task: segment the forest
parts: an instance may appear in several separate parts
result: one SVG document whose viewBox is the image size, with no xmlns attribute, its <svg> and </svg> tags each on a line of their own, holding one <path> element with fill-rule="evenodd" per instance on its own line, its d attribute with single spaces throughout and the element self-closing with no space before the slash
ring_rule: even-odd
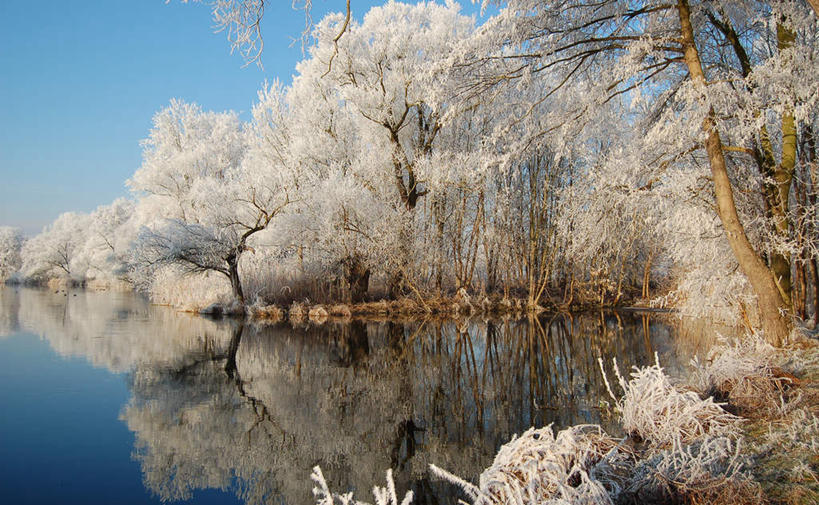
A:
<svg viewBox="0 0 819 505">
<path fill-rule="evenodd" d="M 806 2 L 552 2 L 520 0 L 502 3 L 499 13 L 479 24 L 453 4 L 389 2 L 366 13 L 361 21 L 333 13 L 313 25 L 307 57 L 297 65 L 292 85 L 265 84 L 247 122 L 234 112 L 215 112 L 175 99 L 157 113 L 143 145 L 143 162 L 127 182 L 132 194 L 89 213 L 64 213 L 38 235 L 24 240 L 18 229 L 2 228 L 2 276 L 17 282 L 44 283 L 55 280 L 93 286 L 118 284 L 143 290 L 156 302 L 196 311 L 217 302 L 229 306 L 409 299 L 429 311 L 429 300 L 452 297 L 531 310 L 587 304 L 614 305 L 638 302 L 677 309 L 682 313 L 762 326 L 776 342 L 788 333 L 788 314 L 808 321 L 819 314 L 816 217 L 817 16 Z"/>
<path fill-rule="evenodd" d="M 185 310 L 296 317 L 363 312 L 529 312 L 637 305 L 745 328 L 754 337 L 746 343 L 724 344 L 688 390 L 668 383 L 659 363 L 623 377 L 614 365 L 622 397 L 606 384 L 627 432 L 644 445 L 630 452 L 598 428 L 574 427 L 555 435 L 550 428 L 528 432 L 502 449 L 488 479 L 543 438 L 552 446 L 536 463 L 569 465 L 556 477 L 544 470 L 526 478 L 539 495 L 508 497 L 497 482 L 475 486 L 437 468 L 437 474 L 461 486 L 474 503 L 531 503 L 562 496 L 570 503 L 613 503 L 606 498 L 643 481 L 624 481 L 622 468 L 665 475 L 658 485 L 681 503 L 764 503 L 755 486 L 741 478 L 739 417 L 757 409 L 790 419 L 806 433 L 777 432 L 782 440 L 818 440 L 817 391 L 787 397 L 800 367 L 777 349 L 799 329 L 819 323 L 819 145 L 819 6 L 804 0 L 518 0 L 482 2 L 497 12 L 482 19 L 464 15 L 456 2 L 384 3 L 356 19 L 348 10 L 315 21 L 291 84 L 265 83 L 246 120 L 234 111 L 214 112 L 176 98 L 156 114 L 142 146 L 142 162 L 127 182 L 131 194 L 88 213 L 66 212 L 33 238 L 12 227 L 0 227 L 0 275 L 6 282 L 140 290 L 154 302 Z M 227 27 L 231 42 L 252 60 L 258 47 L 253 21 L 264 1 L 213 1 L 215 19 Z M 314 475 L 319 503 L 332 504 L 334 499 L 319 468 Z M 798 446 L 810 455 L 800 471 L 817 481 L 816 447 Z M 387 487 L 375 501 L 399 505 L 389 473 Z M 734 406 L 731 413 L 717 406 L 709 394 Z M 751 370 L 741 381 L 726 371 Z M 574 456 L 554 457 L 569 446 Z"/>
</svg>

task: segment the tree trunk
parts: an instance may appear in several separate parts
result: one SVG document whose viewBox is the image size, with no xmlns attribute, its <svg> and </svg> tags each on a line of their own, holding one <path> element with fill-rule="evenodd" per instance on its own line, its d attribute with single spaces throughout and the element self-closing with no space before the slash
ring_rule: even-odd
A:
<svg viewBox="0 0 819 505">
<path fill-rule="evenodd" d="M 404 273 L 400 270 L 395 270 L 390 276 L 388 282 L 388 296 L 390 299 L 397 300 L 406 294 L 404 279 Z"/>
<path fill-rule="evenodd" d="M 795 118 L 792 108 L 787 106 L 781 117 L 782 123 L 781 129 L 782 133 L 781 161 L 774 171 L 774 179 L 776 183 L 776 196 L 775 201 L 777 206 L 774 223 L 777 233 L 786 240 L 790 237 L 791 224 L 789 216 L 789 196 L 792 186 L 797 154 L 797 132 Z M 789 305 L 793 304 L 792 298 L 791 259 L 787 253 L 775 252 L 772 256 L 771 268 L 778 283 L 784 302 Z M 784 51 L 793 47 L 796 36 L 795 32 L 781 23 L 777 23 L 777 42 L 779 51 Z"/>
<path fill-rule="evenodd" d="M 817 200 L 816 195 L 819 184 L 819 177 L 817 173 L 817 163 L 816 140 L 811 125 L 806 125 L 804 129 L 804 136 L 805 142 L 802 149 L 804 155 L 803 166 L 807 173 L 802 178 L 810 181 L 810 189 L 805 191 L 808 202 L 808 226 L 805 234 L 809 247 L 814 244 L 817 236 L 816 222 L 818 217 L 816 209 Z M 809 263 L 811 274 L 812 293 L 814 326 L 819 325 L 819 267 L 816 256 L 811 256 Z"/>
<path fill-rule="evenodd" d="M 813 302 L 813 316 L 814 326 L 819 325 L 819 266 L 815 257 L 810 260 L 809 264 L 811 269 L 811 273 Z"/>
<path fill-rule="evenodd" d="M 650 282 L 651 272 L 653 257 L 653 252 L 648 252 L 644 267 L 643 275 L 642 288 L 641 295 L 643 299 L 648 300 L 650 293 Z"/>
<path fill-rule="evenodd" d="M 793 288 L 792 305 L 795 313 L 803 320 L 806 318 L 806 309 L 807 305 L 806 301 L 807 295 L 806 285 L 807 281 L 805 267 L 805 261 L 807 258 L 807 254 L 803 251 L 799 261 L 795 263 L 794 267 L 795 273 L 795 280 Z"/>
<path fill-rule="evenodd" d="M 345 261 L 344 268 L 344 272 L 349 288 L 349 298 L 351 303 L 360 303 L 365 300 L 368 290 L 369 285 L 370 271 L 364 264 L 358 256 L 353 255 Z"/>
<path fill-rule="evenodd" d="M 432 203 L 432 211 L 435 222 L 436 228 L 435 245 L 436 243 L 435 260 L 435 288 L 440 296 L 443 286 L 443 278 L 445 242 L 445 226 L 446 222 L 445 211 L 445 201 L 441 196 L 436 196 Z"/>
<path fill-rule="evenodd" d="M 228 264 L 228 277 L 230 281 L 234 298 L 243 308 L 245 305 L 245 300 L 238 269 L 238 257 L 234 256 L 230 256 L 226 260 Z"/>
<path fill-rule="evenodd" d="M 704 120 L 702 127 L 707 136 L 706 147 L 712 174 L 718 214 L 735 257 L 742 271 L 748 279 L 757 298 L 760 318 L 766 339 L 774 345 L 780 345 L 790 332 L 790 322 L 787 316 L 782 313 L 788 308 L 772 275 L 749 241 L 737 212 L 730 180 L 728 174 L 721 139 L 716 127 L 713 108 Z M 684 59 L 694 83 L 701 89 L 705 88 L 706 83 L 694 37 L 690 16 L 690 8 L 687 0 L 678 0 L 678 9 L 680 20 Z"/>
</svg>

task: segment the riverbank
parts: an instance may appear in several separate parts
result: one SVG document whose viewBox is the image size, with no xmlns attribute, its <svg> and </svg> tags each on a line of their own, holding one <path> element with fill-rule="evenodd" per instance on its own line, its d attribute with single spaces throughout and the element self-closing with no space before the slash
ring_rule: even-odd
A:
<svg viewBox="0 0 819 505">
<path fill-rule="evenodd" d="M 598 310 L 609 310 L 665 313 L 674 312 L 673 308 L 653 304 L 651 300 L 634 297 L 622 297 L 611 303 L 596 298 L 573 296 L 568 300 L 544 297 L 534 303 L 524 297 L 494 293 L 471 294 L 462 289 L 453 295 L 430 295 L 419 293 L 406 295 L 396 299 L 383 298 L 357 303 L 348 303 L 332 300 L 326 303 L 314 302 L 306 298 L 289 302 L 287 298 L 270 302 L 258 300 L 243 307 L 228 296 L 217 296 L 216 301 L 184 303 L 179 300 L 150 300 L 157 305 L 171 307 L 182 312 L 196 313 L 214 316 L 247 316 L 253 321 L 272 323 L 282 321 L 323 323 L 328 320 L 398 318 L 413 318 L 435 316 L 446 318 L 459 318 L 463 316 L 511 317 L 520 318 L 528 314 L 555 313 L 577 313 Z M 103 291 L 136 291 L 132 285 L 122 280 L 94 281 L 74 281 L 64 278 L 59 278 L 40 283 L 7 282 L 6 285 L 51 290 L 64 294 L 72 290 Z"/>
<path fill-rule="evenodd" d="M 308 321 L 318 324 L 331 320 L 395 318 L 414 318 L 432 316 L 448 318 L 482 315 L 490 317 L 523 317 L 528 314 L 555 313 L 563 312 L 574 313 L 605 309 L 606 310 L 647 311 L 662 313 L 669 313 L 671 309 L 635 306 L 636 305 L 620 306 L 585 303 L 532 305 L 526 299 L 491 296 L 472 297 L 464 293 L 451 297 L 439 297 L 427 299 L 402 298 L 395 300 L 383 300 L 351 304 L 312 304 L 308 302 L 295 302 L 288 307 L 277 305 L 251 305 L 246 308 L 247 315 L 252 319 L 259 322 L 276 322 L 287 320 L 297 323 Z M 203 311 L 204 313 L 241 314 L 241 308 L 223 308 L 212 306 Z"/>
</svg>

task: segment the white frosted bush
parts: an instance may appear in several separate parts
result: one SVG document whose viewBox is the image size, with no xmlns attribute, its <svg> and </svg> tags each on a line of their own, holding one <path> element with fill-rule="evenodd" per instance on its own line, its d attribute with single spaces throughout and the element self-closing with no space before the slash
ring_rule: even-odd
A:
<svg viewBox="0 0 819 505">
<path fill-rule="evenodd" d="M 692 385 L 703 391 L 707 391 L 726 382 L 742 382 L 745 378 L 762 374 L 767 374 L 775 357 L 776 350 L 763 339 L 761 335 L 755 333 L 748 335 L 744 338 L 722 343 L 714 347 L 709 351 L 706 363 L 701 363 L 695 358 L 692 363 L 695 369 L 690 381 Z"/>
<path fill-rule="evenodd" d="M 691 378 L 691 384 L 701 392 L 727 401 L 734 406 L 748 412 L 785 414 L 790 407 L 786 391 L 792 380 L 777 368 L 783 360 L 776 349 L 766 342 L 762 335 L 755 333 L 715 346 L 709 353 L 707 360 L 703 363 L 693 359 L 694 371 Z"/>
<path fill-rule="evenodd" d="M 481 474 L 479 486 L 475 486 L 433 465 L 431 467 L 434 474 L 462 488 L 475 505 L 507 504 L 511 505 L 558 504 L 567 503 L 596 505 L 613 503 L 609 493 L 616 494 L 620 487 L 611 469 L 625 462 L 624 454 L 617 452 L 617 441 L 608 435 L 598 425 L 579 425 L 561 431 L 555 436 L 551 426 L 538 429 L 531 428 L 502 447 L 496 456 L 493 464 Z"/>
<path fill-rule="evenodd" d="M 769 428 L 767 436 L 767 445 L 769 449 L 786 447 L 792 450 L 798 450 L 819 455 L 819 417 L 805 408 L 800 408 L 793 411 L 790 417 L 784 423 L 772 424 Z"/>
<path fill-rule="evenodd" d="M 671 497 L 682 498 L 689 503 L 758 503 L 759 488 L 750 475 L 744 470 L 745 460 L 741 453 L 740 442 L 728 437 L 717 437 L 707 436 L 692 444 L 683 445 L 676 441 L 672 448 L 664 450 L 645 460 L 637 467 L 627 492 L 640 496 L 651 496 L 650 500 L 656 501 Z"/>
<path fill-rule="evenodd" d="M 723 485 L 729 480 L 739 475 L 742 467 L 742 461 L 739 443 L 733 443 L 731 439 L 726 437 L 707 437 L 700 442 L 684 447 L 678 445 L 661 453 L 656 468 L 656 473 L 664 480 L 686 489 L 701 489 Z"/>
<path fill-rule="evenodd" d="M 579 425 L 562 430 L 555 435 L 551 425 L 540 429 L 531 428 L 501 447 L 490 467 L 483 471 L 476 485 L 431 464 L 431 471 L 439 477 L 461 488 L 472 505 L 610 505 L 620 500 L 657 502 L 676 501 L 695 503 L 759 503 L 761 489 L 747 472 L 740 447 L 743 440 L 739 426 L 740 418 L 727 412 L 711 398 L 701 399 L 694 391 L 683 391 L 672 383 L 659 364 L 634 369 L 628 382 L 621 376 L 615 360 L 614 370 L 624 394 L 618 400 L 606 382 L 620 414 L 622 425 L 628 436 L 622 440 L 615 440 L 597 425 Z M 332 495 L 317 468 L 312 479 L 321 485 L 314 491 L 320 505 L 333 505 L 334 498 L 342 505 L 357 504 L 350 495 Z M 383 491 L 385 499 L 396 494 Z M 384 502 L 396 505 L 397 500 Z"/>
<path fill-rule="evenodd" d="M 654 365 L 641 368 L 635 368 L 628 383 L 619 373 L 615 361 L 614 369 L 624 393 L 618 401 L 609 387 L 609 392 L 615 400 L 621 416 L 622 425 L 627 434 L 638 436 L 655 447 L 665 447 L 681 443 L 689 443 L 708 434 L 714 436 L 736 436 L 740 435 L 739 418 L 727 412 L 711 398 L 701 399 L 698 394 L 692 391 L 682 391 L 673 385 L 658 363 Z M 601 370 L 604 365 L 600 359 Z"/>
</svg>

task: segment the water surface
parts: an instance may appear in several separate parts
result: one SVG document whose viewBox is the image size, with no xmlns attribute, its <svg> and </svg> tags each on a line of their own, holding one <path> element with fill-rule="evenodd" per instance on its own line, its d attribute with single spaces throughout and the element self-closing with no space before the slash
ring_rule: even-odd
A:
<svg viewBox="0 0 819 505">
<path fill-rule="evenodd" d="M 456 503 L 458 491 L 428 476 L 430 462 L 474 481 L 492 459 L 499 446 L 530 426 L 600 423 L 614 431 L 611 421 L 600 416 L 599 402 L 607 397 L 596 359 L 616 357 L 622 369 L 653 362 L 656 352 L 663 363 L 678 363 L 671 327 L 647 315 L 613 313 L 498 320 L 333 322 L 321 324 L 259 326 L 232 320 L 214 320 L 150 305 L 134 294 L 4 288 L 0 293 L 0 494 L 6 503 L 267 503 L 312 504 L 310 468 L 320 464 L 333 492 L 355 490 L 358 498 L 371 502 L 370 487 L 383 484 L 385 470 L 393 468 L 399 490 L 414 489 L 416 503 Z"/>
</svg>

